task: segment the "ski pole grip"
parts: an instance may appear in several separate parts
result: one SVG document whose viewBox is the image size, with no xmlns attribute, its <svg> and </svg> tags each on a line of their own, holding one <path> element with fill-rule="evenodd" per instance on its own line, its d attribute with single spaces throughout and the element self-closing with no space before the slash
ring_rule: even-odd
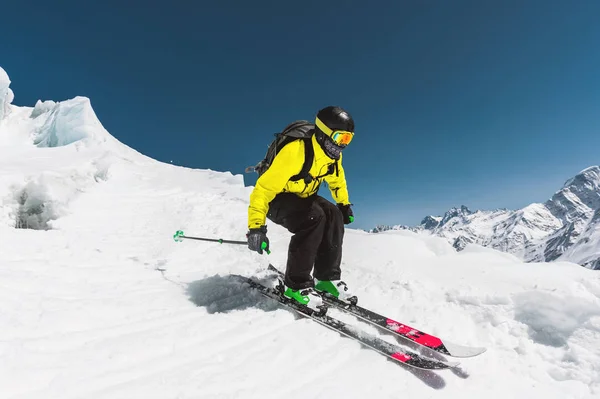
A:
<svg viewBox="0 0 600 399">
<path fill-rule="evenodd" d="M 268 254 L 272 253 L 267 249 L 267 244 L 266 242 L 262 242 L 261 247 L 262 250 L 266 251 L 267 255 Z"/>
<path fill-rule="evenodd" d="M 178 230 L 173 237 L 175 242 L 183 242 L 184 232 L 180 230 Z"/>
</svg>

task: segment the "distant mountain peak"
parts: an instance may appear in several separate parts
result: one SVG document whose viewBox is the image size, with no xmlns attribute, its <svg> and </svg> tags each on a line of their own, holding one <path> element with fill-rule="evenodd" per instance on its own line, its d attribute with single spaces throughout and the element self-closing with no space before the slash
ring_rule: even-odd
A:
<svg viewBox="0 0 600 399">
<path fill-rule="evenodd" d="M 582 219 L 591 217 L 594 210 L 600 208 L 600 167 L 593 166 L 585 169 L 572 178 L 566 181 L 562 189 L 557 192 L 544 204 L 554 216 L 568 223 Z"/>
<path fill-rule="evenodd" d="M 379 226 L 378 231 L 390 229 L 407 229 L 419 233 L 433 234 L 444 238 L 459 251 L 473 243 L 511 253 L 522 258 L 526 261 L 545 261 L 562 260 L 575 262 L 590 268 L 600 268 L 600 166 L 590 166 L 566 181 L 565 185 L 544 203 L 535 203 L 518 210 L 497 209 L 492 211 L 472 211 L 465 205 L 451 208 L 442 216 L 426 216 L 417 227 L 393 226 Z"/>
<path fill-rule="evenodd" d="M 596 190 L 600 189 L 600 166 L 592 166 L 585 169 L 572 178 L 566 181 L 563 188 L 568 188 L 574 186 Z"/>
<path fill-rule="evenodd" d="M 420 225 L 424 228 L 428 230 L 432 230 L 439 226 L 442 219 L 442 217 L 436 216 L 427 216 L 422 220 Z"/>
<path fill-rule="evenodd" d="M 440 223 L 440 227 L 441 226 L 445 225 L 449 221 L 454 218 L 459 217 L 464 219 L 465 217 L 470 215 L 474 213 L 467 206 L 463 205 L 462 205 L 458 208 L 454 207 L 447 211 L 443 217 Z"/>
<path fill-rule="evenodd" d="M 465 205 L 462 205 L 458 208 L 454 207 L 449 211 L 454 212 L 456 212 L 462 214 L 470 214 L 474 213 Z"/>
</svg>

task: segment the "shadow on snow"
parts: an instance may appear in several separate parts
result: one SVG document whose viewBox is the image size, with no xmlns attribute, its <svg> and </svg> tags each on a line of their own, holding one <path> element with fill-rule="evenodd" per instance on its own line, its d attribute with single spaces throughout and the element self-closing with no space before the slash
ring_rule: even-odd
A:
<svg viewBox="0 0 600 399">
<path fill-rule="evenodd" d="M 257 308 L 267 311 L 277 310 L 280 304 L 263 296 L 260 293 L 249 288 L 247 284 L 232 275 L 222 276 L 216 275 L 190 283 L 187 288 L 187 293 L 191 302 L 201 307 L 205 307 L 209 313 L 225 313 L 236 310 L 243 310 L 249 308 Z M 258 280 L 264 284 L 269 284 L 268 279 Z"/>
</svg>

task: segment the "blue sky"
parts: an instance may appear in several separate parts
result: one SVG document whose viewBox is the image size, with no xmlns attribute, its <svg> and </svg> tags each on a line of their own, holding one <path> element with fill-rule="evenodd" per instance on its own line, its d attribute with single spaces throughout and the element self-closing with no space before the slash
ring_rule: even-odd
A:
<svg viewBox="0 0 600 399">
<path fill-rule="evenodd" d="M 92 2 L 57 0 L 24 2 L 16 1 L 2 5 L 0 64 L 10 75 L 17 105 L 33 105 L 37 99 L 63 100 L 78 95 L 89 96 L 102 123 L 118 139 L 150 157 L 184 166 L 242 173 L 245 167 L 261 159 L 273 134 L 295 119 L 312 119 L 317 110 L 332 103 L 348 109 L 356 120 L 356 137 L 343 158 L 358 228 L 368 228 L 378 224 L 417 224 L 426 214 L 441 214 L 450 207 L 464 204 L 472 208 L 517 208 L 549 198 L 568 178 L 587 166 L 600 164 L 600 30 L 598 1 L 343 1 L 332 2 L 220 1 L 113 1 Z M 246 184 L 254 185 L 255 175 L 245 175 Z"/>
</svg>

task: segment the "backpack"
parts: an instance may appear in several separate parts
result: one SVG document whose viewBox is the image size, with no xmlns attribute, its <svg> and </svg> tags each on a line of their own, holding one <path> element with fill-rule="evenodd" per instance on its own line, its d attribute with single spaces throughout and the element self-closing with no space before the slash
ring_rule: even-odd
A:
<svg viewBox="0 0 600 399">
<path fill-rule="evenodd" d="M 311 167 L 314 159 L 314 149 L 311 140 L 315 130 L 315 125 L 305 120 L 300 120 L 294 122 L 289 125 L 281 132 L 275 134 L 275 138 L 269 146 L 264 159 L 254 166 L 250 166 L 245 169 L 246 173 L 257 172 L 259 177 L 266 172 L 271 165 L 275 157 L 282 148 L 287 144 L 296 140 L 305 140 L 305 159 L 301 172 L 291 178 L 292 181 L 304 180 L 313 181 L 309 173 Z"/>
</svg>

